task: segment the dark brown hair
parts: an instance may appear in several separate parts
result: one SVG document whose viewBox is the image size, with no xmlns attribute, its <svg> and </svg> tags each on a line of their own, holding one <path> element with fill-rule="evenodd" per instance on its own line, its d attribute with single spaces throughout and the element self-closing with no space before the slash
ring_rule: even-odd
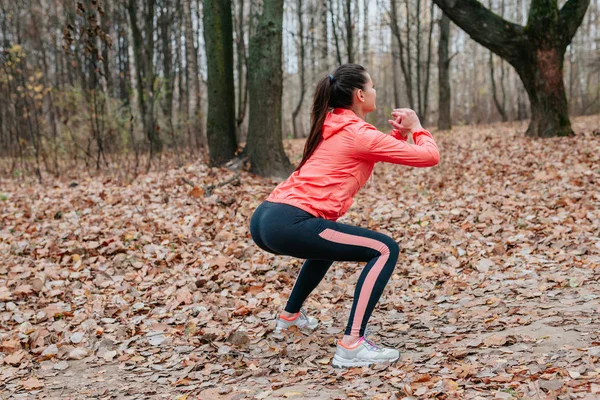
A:
<svg viewBox="0 0 600 400">
<path fill-rule="evenodd" d="M 303 157 L 295 171 L 298 171 L 307 161 L 322 140 L 322 130 L 325 119 L 330 108 L 348 108 L 352 105 L 354 89 L 359 89 L 364 90 L 365 86 L 368 81 L 365 68 L 361 65 L 348 63 L 339 66 L 332 75 L 329 75 L 320 80 L 315 91 L 311 113 L 311 125 L 310 132 L 305 145 Z"/>
</svg>

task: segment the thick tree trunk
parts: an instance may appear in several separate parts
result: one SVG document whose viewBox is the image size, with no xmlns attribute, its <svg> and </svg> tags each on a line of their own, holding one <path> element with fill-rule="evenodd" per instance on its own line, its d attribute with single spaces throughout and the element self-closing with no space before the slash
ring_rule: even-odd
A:
<svg viewBox="0 0 600 400">
<path fill-rule="evenodd" d="M 515 66 L 528 94 L 531 107 L 531 120 L 526 135 L 536 137 L 569 136 L 573 134 L 569 120 L 566 93 L 563 78 L 563 61 L 564 53 L 557 49 L 552 48 L 545 50 L 537 50 L 534 60 L 524 60 Z"/>
<path fill-rule="evenodd" d="M 249 99 L 250 108 L 248 141 L 246 150 L 251 163 L 251 171 L 262 176 L 287 177 L 292 170 L 292 166 L 283 148 L 282 137 L 282 40 L 283 0 L 264 0 L 263 9 L 255 35 L 250 39 L 249 54 L 249 65 L 253 66 L 249 72 Z"/>
<path fill-rule="evenodd" d="M 224 164 L 235 156 L 236 147 L 235 120 L 235 94 L 233 74 L 233 30 L 231 6 L 231 0 L 204 0 L 203 17 L 208 73 L 208 102 L 207 125 L 207 137 L 211 164 L 219 166 Z"/>
<path fill-rule="evenodd" d="M 438 129 L 443 130 L 448 130 L 452 128 L 451 119 L 451 92 L 449 67 L 450 67 L 449 49 L 450 33 L 450 20 L 444 12 L 440 24 L 440 37 L 438 51 L 438 68 L 439 106 Z"/>
<path fill-rule="evenodd" d="M 530 7 L 528 22 L 526 27 L 507 21 L 485 8 L 478 0 L 433 0 L 459 27 L 468 33 L 472 38 L 510 63 L 516 70 L 524 84 L 530 100 L 532 115 L 527 135 L 537 137 L 568 136 L 573 134 L 568 115 L 568 108 L 563 78 L 563 68 L 564 54 L 583 19 L 590 0 L 568 0 L 560 11 L 556 1 L 546 0 L 533 0 Z"/>
</svg>

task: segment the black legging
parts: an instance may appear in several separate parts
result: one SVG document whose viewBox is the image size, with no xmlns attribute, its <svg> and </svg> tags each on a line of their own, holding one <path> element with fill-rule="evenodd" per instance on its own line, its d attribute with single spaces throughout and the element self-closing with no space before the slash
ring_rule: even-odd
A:
<svg viewBox="0 0 600 400">
<path fill-rule="evenodd" d="M 298 312 L 305 300 L 323 278 L 333 261 L 361 261 L 367 263 L 358 280 L 355 291 L 353 305 L 345 332 L 346 335 L 363 336 L 369 319 L 395 267 L 399 253 L 399 246 L 393 239 L 386 235 L 377 232 L 316 217 L 296 207 L 290 205 L 265 201 L 255 211 L 250 222 L 250 231 L 253 239 L 260 248 L 273 254 L 290 256 L 306 260 L 302 267 L 285 308 L 287 312 L 294 313 Z"/>
</svg>

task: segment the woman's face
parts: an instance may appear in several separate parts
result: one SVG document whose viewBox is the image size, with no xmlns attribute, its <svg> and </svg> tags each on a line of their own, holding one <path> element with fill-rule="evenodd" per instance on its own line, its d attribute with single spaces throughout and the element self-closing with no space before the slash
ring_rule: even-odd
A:
<svg viewBox="0 0 600 400">
<path fill-rule="evenodd" d="M 373 84 L 373 82 L 369 74 L 366 73 L 367 78 L 367 82 L 365 85 L 364 90 L 359 90 L 357 94 L 358 99 L 363 110 L 365 114 L 372 112 L 376 109 L 376 90 Z"/>
</svg>

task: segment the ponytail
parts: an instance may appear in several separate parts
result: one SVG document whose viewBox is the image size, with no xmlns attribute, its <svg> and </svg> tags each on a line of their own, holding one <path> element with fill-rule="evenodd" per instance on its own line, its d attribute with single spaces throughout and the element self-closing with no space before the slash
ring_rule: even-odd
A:
<svg viewBox="0 0 600 400">
<path fill-rule="evenodd" d="M 329 104 L 332 91 L 332 86 L 336 84 L 333 76 L 329 75 L 319 81 L 314 95 L 313 104 L 311 112 L 311 126 L 309 135 L 305 144 L 303 158 L 295 171 L 298 171 L 305 163 L 320 143 L 322 139 L 322 130 L 325 119 L 329 110 Z"/>
</svg>

